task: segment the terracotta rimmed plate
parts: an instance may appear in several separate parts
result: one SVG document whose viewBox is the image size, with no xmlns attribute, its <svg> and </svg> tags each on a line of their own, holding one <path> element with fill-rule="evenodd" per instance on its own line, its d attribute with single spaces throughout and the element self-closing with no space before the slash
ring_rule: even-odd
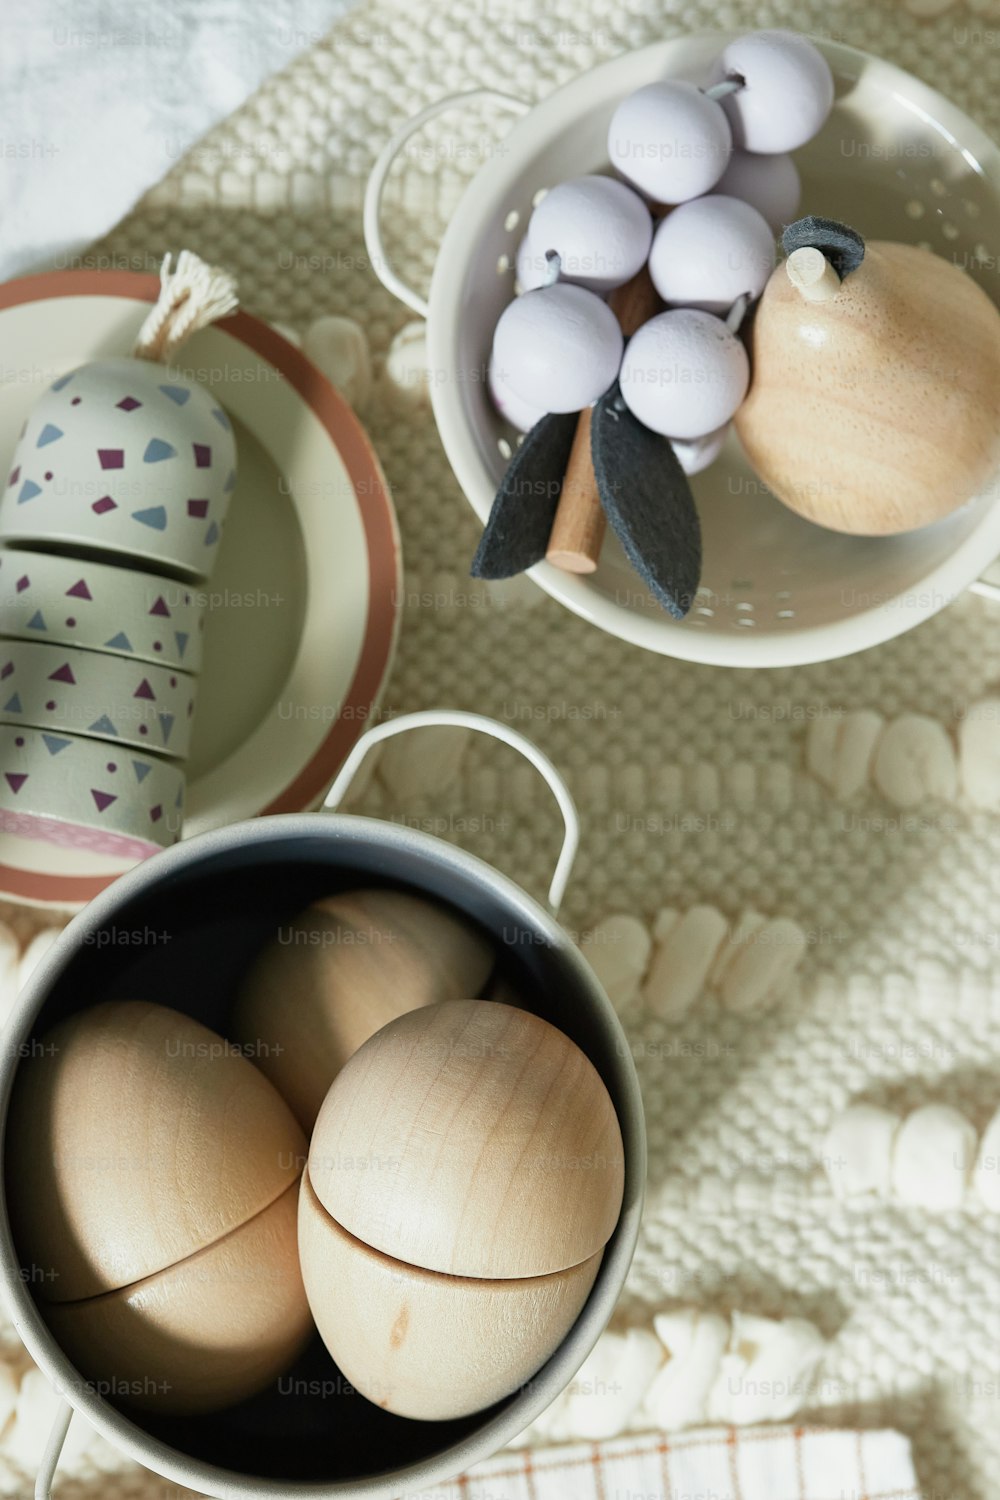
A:
<svg viewBox="0 0 1000 1500">
<path fill-rule="evenodd" d="M 390 666 L 398 627 L 402 559 L 394 509 L 375 452 L 352 411 L 312 364 L 270 326 L 243 311 L 191 339 L 177 364 L 212 389 L 233 419 L 239 452 L 239 477 L 216 570 L 205 589 L 206 627 L 197 716 L 188 772 L 186 836 L 257 814 L 301 811 L 318 804 L 345 756 L 373 715 Z M 159 286 L 156 278 L 133 273 L 81 271 L 38 275 L 0 287 L 0 464 L 7 463 L 28 408 L 52 379 L 86 360 L 128 351 Z M 0 838 L 0 895 L 34 904 L 74 907 L 87 902 L 126 868 L 130 862 L 2 834 Z"/>
</svg>

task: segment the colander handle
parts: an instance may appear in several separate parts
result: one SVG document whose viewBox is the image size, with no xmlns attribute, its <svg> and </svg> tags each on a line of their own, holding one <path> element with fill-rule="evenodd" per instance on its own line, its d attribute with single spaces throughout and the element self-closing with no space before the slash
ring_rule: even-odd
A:
<svg viewBox="0 0 1000 1500">
<path fill-rule="evenodd" d="M 324 809 L 334 810 L 340 805 L 361 763 L 374 745 L 398 734 L 420 727 L 462 727 L 481 732 L 518 750 L 542 775 L 553 794 L 561 812 L 564 825 L 563 842 L 548 892 L 548 905 L 554 914 L 561 905 L 579 844 L 579 822 L 577 810 L 567 785 L 549 758 L 530 740 L 516 730 L 480 714 L 454 710 L 427 710 L 407 714 L 378 724 L 360 737 L 345 760 L 324 802 Z"/>
<path fill-rule="evenodd" d="M 527 102 L 495 90 L 483 88 L 453 94 L 445 97 L 412 116 L 393 134 L 377 157 L 368 178 L 365 194 L 363 216 L 364 238 L 369 261 L 376 275 L 386 289 L 425 320 L 428 313 L 428 301 L 404 282 L 390 264 L 383 241 L 381 225 L 381 205 L 387 176 L 398 154 L 409 139 L 430 120 L 449 109 L 462 107 L 474 101 L 489 101 L 513 113 L 523 114 L 531 107 Z"/>
</svg>

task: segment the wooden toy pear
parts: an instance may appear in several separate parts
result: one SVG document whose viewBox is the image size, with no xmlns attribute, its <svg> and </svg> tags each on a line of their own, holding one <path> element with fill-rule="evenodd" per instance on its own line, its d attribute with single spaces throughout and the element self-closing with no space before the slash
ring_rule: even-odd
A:
<svg viewBox="0 0 1000 1500">
<path fill-rule="evenodd" d="M 1000 470 L 1000 313 L 985 292 L 957 266 L 926 250 L 896 242 L 865 242 L 853 230 L 827 220 L 808 217 L 787 228 L 782 239 L 789 258 L 773 273 L 758 307 L 752 330 L 753 384 L 734 421 L 747 456 L 762 480 L 792 510 L 835 531 L 872 536 L 908 531 L 942 519 L 981 492 Z"/>
</svg>

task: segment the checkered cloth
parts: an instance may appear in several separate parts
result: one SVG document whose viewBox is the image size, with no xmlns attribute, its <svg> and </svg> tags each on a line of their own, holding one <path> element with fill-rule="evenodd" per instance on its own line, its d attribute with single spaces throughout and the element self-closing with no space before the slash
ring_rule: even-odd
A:
<svg viewBox="0 0 1000 1500">
<path fill-rule="evenodd" d="M 709 1429 L 670 1436 L 654 1434 L 590 1444 L 502 1453 L 448 1485 L 420 1492 L 419 1500 L 920 1500 L 908 1441 L 898 1432 L 785 1427 L 759 1427 L 743 1429 Z"/>
</svg>

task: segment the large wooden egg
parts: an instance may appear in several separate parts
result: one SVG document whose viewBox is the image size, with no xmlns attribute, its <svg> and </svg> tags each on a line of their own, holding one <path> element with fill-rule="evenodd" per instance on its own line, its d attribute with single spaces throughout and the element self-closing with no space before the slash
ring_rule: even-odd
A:
<svg viewBox="0 0 1000 1500">
<path fill-rule="evenodd" d="M 750 462 L 763 481 L 790 509 L 833 530 L 872 536 L 916 529 L 946 516 L 995 481 L 1000 464 L 1000 314 L 986 293 L 954 263 L 911 245 L 875 241 L 864 247 L 864 260 L 841 280 L 817 249 L 799 251 L 773 273 L 757 309 L 752 331 L 752 384 L 734 422 Z"/>
<path fill-rule="evenodd" d="M 307 1295 L 322 1338 L 342 1372 L 362 1394 L 389 1411 L 416 1419 L 449 1419 L 480 1410 L 516 1390 L 550 1357 L 574 1323 L 586 1300 L 622 1207 L 623 1142 L 611 1098 L 591 1062 L 565 1034 L 531 1013 L 495 1001 L 448 1001 L 402 1015 L 369 1039 L 340 1071 L 317 1118 L 299 1205 L 300 1256 Z"/>
<path fill-rule="evenodd" d="M 231 1022 L 231 1032 L 245 1045 L 291 1107 L 304 1130 L 310 1131 L 333 1079 L 357 1048 L 384 1025 L 409 1010 L 451 999 L 466 999 L 480 994 L 494 966 L 494 951 L 486 936 L 450 907 L 393 888 L 350 891 L 318 901 L 281 929 L 258 958 L 243 983 Z"/>
<path fill-rule="evenodd" d="M 19 1068 L 9 1118 L 8 1195 L 15 1245 L 54 1335 L 83 1374 L 112 1396 L 164 1411 L 205 1411 L 231 1404 L 264 1387 L 296 1357 L 312 1330 L 296 1252 L 296 1199 L 307 1143 L 284 1101 L 259 1071 L 220 1036 L 178 1012 L 143 1001 L 101 1003 L 64 1021 L 46 1035 Z"/>
</svg>

